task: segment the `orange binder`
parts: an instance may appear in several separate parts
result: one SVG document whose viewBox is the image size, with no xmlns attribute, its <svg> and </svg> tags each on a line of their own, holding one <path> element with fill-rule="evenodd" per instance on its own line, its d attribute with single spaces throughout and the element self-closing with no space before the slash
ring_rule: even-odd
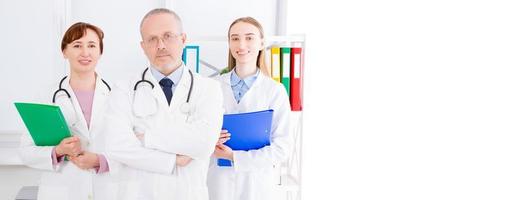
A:
<svg viewBox="0 0 518 200">
<path fill-rule="evenodd" d="M 290 87 L 291 85 L 290 92 L 290 99 L 291 107 L 292 111 L 301 111 L 302 109 L 302 76 L 303 78 L 302 69 L 302 48 L 298 47 L 295 47 L 291 49 L 291 72 Z"/>
</svg>

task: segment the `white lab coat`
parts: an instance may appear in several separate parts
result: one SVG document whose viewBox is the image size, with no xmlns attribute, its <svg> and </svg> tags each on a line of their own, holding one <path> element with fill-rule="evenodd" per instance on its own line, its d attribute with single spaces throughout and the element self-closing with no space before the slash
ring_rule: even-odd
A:
<svg viewBox="0 0 518 200">
<path fill-rule="evenodd" d="M 130 199 L 152 199 L 205 200 L 209 198 L 206 183 L 206 177 L 210 156 L 218 139 L 222 124 L 223 111 L 221 89 L 218 82 L 201 76 L 193 72 L 194 82 L 190 100 L 193 110 L 190 116 L 180 111 L 180 105 L 185 104 L 191 80 L 188 70 L 185 66 L 183 73 L 171 100 L 171 106 L 168 105 L 164 94 L 158 82 L 148 70 L 144 78 L 154 84 L 154 89 L 147 83 L 139 84 L 138 89 L 147 94 L 144 103 L 137 99 L 140 103 L 133 106 L 135 93 L 133 89 L 137 81 L 141 80 L 143 70 L 133 78 L 115 86 L 110 100 L 108 120 L 109 124 L 109 156 L 133 169 L 133 173 L 126 175 L 134 180 L 125 185 L 127 193 L 134 195 Z M 176 166 L 176 154 L 186 155 L 194 159 L 186 166 L 182 167 Z M 135 110 L 142 110 L 141 106 L 146 110 L 156 110 L 157 112 L 149 116 L 137 116 Z M 134 133 L 140 133 L 144 134 L 143 140 L 138 139 Z M 153 109 L 154 105 L 158 105 L 158 109 Z"/>
<path fill-rule="evenodd" d="M 55 146 L 36 146 L 27 131 L 26 133 L 22 134 L 19 152 L 21 158 L 24 164 L 33 168 L 44 170 L 40 181 L 38 193 L 38 200 L 58 200 L 115 199 L 117 196 L 117 183 L 116 178 L 108 173 L 96 174 L 94 170 L 83 170 L 79 168 L 70 161 L 65 161 L 59 164 L 54 168 L 52 162 L 52 150 Z M 92 110 L 90 128 L 88 127 L 78 101 L 69 83 L 69 78 L 65 79 L 62 85 L 71 95 L 70 101 L 63 91 L 56 98 L 56 103 L 63 112 L 69 128 L 73 135 L 79 136 L 83 150 L 103 154 L 104 150 L 104 134 L 102 130 L 104 119 L 107 98 L 109 94 L 109 90 L 106 85 L 102 83 L 101 78 L 97 75 Z M 51 102 L 52 95 L 58 88 L 59 82 L 57 82 L 53 90 L 47 92 L 48 102 Z M 110 159 L 107 164 L 111 165 Z"/>
<path fill-rule="evenodd" d="M 216 159 L 212 157 L 208 175 L 208 183 L 210 198 L 212 200 L 266 200 L 275 199 L 274 187 L 279 181 L 278 172 L 274 169 L 274 165 L 278 165 L 282 162 L 286 160 L 293 145 L 293 139 L 289 131 L 290 107 L 288 97 L 283 85 L 260 73 L 254 83 L 241 99 L 239 104 L 235 99 L 230 82 L 231 71 L 218 77 L 222 87 L 224 99 L 224 106 L 226 114 L 250 112 L 273 109 L 272 130 L 270 140 L 271 145 L 257 150 L 243 151 L 234 151 L 234 161 L 232 167 L 218 167 Z"/>
</svg>

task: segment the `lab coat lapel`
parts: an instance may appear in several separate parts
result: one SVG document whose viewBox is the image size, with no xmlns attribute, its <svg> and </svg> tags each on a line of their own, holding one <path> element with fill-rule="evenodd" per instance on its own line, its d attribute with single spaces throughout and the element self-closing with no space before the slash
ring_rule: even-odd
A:
<svg viewBox="0 0 518 200">
<path fill-rule="evenodd" d="M 67 79 L 63 82 L 63 87 L 69 92 L 71 96 L 71 100 L 74 108 L 70 108 L 75 110 L 75 117 L 79 120 L 74 124 L 72 124 L 73 130 L 70 130 L 76 134 L 80 134 L 77 136 L 80 136 L 82 140 L 89 140 L 89 132 L 86 121 L 79 103 L 75 94 L 69 83 L 70 79 L 70 74 Z"/>
<path fill-rule="evenodd" d="M 248 103 L 249 100 L 247 99 L 253 98 L 249 101 L 257 101 L 252 97 L 249 96 L 253 96 L 254 91 L 258 89 L 261 85 L 261 83 L 265 77 L 264 76 L 260 71 L 256 79 L 252 85 L 244 95 L 241 99 L 239 104 L 244 104 Z"/>
<path fill-rule="evenodd" d="M 103 121 L 102 119 L 104 115 L 105 103 L 110 91 L 109 90 L 107 86 L 103 83 L 101 78 L 98 74 L 96 77 L 96 82 L 95 89 L 92 106 L 92 110 L 89 131 L 90 129 L 90 134 L 94 133 L 93 129 L 94 129 L 101 126 L 99 125 L 104 122 Z M 90 137 L 95 137 L 95 135 L 91 135 Z"/>
<path fill-rule="evenodd" d="M 229 101 L 224 101 L 232 104 L 231 108 L 232 107 L 237 107 L 235 106 L 239 104 L 238 103 L 234 97 L 234 94 L 232 89 L 231 80 L 231 72 L 229 72 L 221 76 L 221 78 L 223 81 L 224 86 L 222 91 L 225 98 L 226 97 L 232 97 L 230 98 L 231 100 Z"/>
<path fill-rule="evenodd" d="M 182 74 L 179 82 L 175 89 L 171 102 L 170 111 L 179 109 L 182 104 L 186 102 L 187 98 L 188 92 L 190 85 L 191 78 L 189 74 L 189 69 L 182 64 L 182 66 L 184 66 Z M 193 87 L 195 87 L 194 85 L 193 83 Z M 193 95 L 191 92 L 191 96 Z"/>
<path fill-rule="evenodd" d="M 150 81 L 152 82 L 154 86 L 153 91 L 153 95 L 155 99 L 157 99 L 159 111 L 162 108 L 166 108 L 170 106 L 167 103 L 167 101 L 164 92 L 163 92 L 159 83 L 158 80 L 155 79 L 151 72 L 151 69 L 148 69 L 148 71 L 145 76 L 145 79 Z"/>
</svg>

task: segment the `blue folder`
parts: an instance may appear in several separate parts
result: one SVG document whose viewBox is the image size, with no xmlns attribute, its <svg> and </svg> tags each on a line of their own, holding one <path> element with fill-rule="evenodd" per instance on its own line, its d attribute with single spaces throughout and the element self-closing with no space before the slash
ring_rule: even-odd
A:
<svg viewBox="0 0 518 200">
<path fill-rule="evenodd" d="M 224 143 L 226 145 L 235 150 L 255 150 L 270 145 L 270 137 L 272 122 L 273 110 L 267 110 L 254 112 L 233 114 L 228 114 L 224 115 L 222 129 L 226 129 L 231 135 L 230 140 Z M 218 166 L 232 166 L 231 160 L 222 159 L 218 159 Z"/>
</svg>

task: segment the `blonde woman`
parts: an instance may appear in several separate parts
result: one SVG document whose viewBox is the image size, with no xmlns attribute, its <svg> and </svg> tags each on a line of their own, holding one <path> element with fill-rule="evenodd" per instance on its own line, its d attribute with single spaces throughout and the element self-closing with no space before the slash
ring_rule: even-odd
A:
<svg viewBox="0 0 518 200">
<path fill-rule="evenodd" d="M 228 72 L 217 78 L 221 83 L 224 99 L 225 114 L 260 111 L 270 109 L 274 109 L 270 141 L 270 145 L 257 150 L 241 151 L 234 150 L 222 143 L 232 138 L 231 134 L 224 129 L 221 133 L 211 161 L 208 177 L 209 196 L 211 200 L 262 200 L 275 198 L 274 190 L 275 182 L 279 178 L 275 176 L 274 167 L 287 159 L 288 153 L 292 146 L 292 142 L 289 130 L 289 120 L 290 108 L 289 99 L 283 86 L 269 77 L 269 69 L 264 62 L 264 34 L 261 24 L 252 17 L 244 17 L 235 20 L 230 26 L 228 31 L 229 53 Z M 232 167 L 217 166 L 217 158 L 232 160 Z"/>
</svg>

